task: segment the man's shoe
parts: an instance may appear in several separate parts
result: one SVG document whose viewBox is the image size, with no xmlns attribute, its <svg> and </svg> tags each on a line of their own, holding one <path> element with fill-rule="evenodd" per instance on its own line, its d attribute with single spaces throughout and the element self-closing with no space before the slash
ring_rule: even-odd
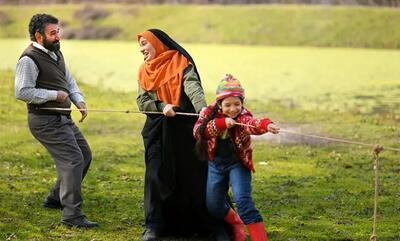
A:
<svg viewBox="0 0 400 241">
<path fill-rule="evenodd" d="M 43 204 L 42 202 L 43 207 L 56 209 L 61 209 L 64 207 L 61 204 L 61 202 L 54 199 L 50 197 L 46 197 L 43 202 Z"/>
<path fill-rule="evenodd" d="M 158 232 L 156 230 L 152 229 L 150 229 L 146 228 L 143 235 L 143 241 L 157 241 L 159 237 L 160 237 Z"/>
<path fill-rule="evenodd" d="M 83 228 L 92 228 L 100 226 L 97 224 L 99 223 L 89 221 L 85 216 L 77 218 L 68 220 L 62 220 L 61 223 L 68 226 L 72 227 Z"/>
</svg>

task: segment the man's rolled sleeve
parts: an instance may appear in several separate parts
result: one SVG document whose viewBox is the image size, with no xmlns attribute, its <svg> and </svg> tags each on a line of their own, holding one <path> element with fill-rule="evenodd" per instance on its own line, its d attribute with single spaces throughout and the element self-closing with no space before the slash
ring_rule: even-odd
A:
<svg viewBox="0 0 400 241">
<path fill-rule="evenodd" d="M 84 99 L 84 97 L 71 73 L 70 72 L 66 66 L 66 78 L 68 85 L 69 93 L 69 97 L 71 100 L 75 105 L 81 102 L 85 102 Z"/>
</svg>

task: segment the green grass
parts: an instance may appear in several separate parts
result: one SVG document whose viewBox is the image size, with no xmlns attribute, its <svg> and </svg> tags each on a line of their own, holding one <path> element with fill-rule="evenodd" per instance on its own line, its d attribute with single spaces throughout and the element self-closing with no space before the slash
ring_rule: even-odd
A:
<svg viewBox="0 0 400 241">
<path fill-rule="evenodd" d="M 259 116 L 265 112 L 278 124 L 286 128 L 300 128 L 302 132 L 355 140 L 367 143 L 379 143 L 386 147 L 400 148 L 399 121 L 399 51 L 339 48 L 279 47 L 229 45 L 224 43 L 268 45 L 339 46 L 382 48 L 398 48 L 400 35 L 395 23 L 399 22 L 399 11 L 385 8 L 353 8 L 313 6 L 171 6 L 100 5 L 113 11 L 109 17 L 95 23 L 104 26 L 124 26 L 123 33 L 116 38 L 122 41 L 62 41 L 62 48 L 71 71 L 80 82 L 89 108 L 136 109 L 135 96 L 137 70 L 142 60 L 135 40 L 135 33 L 152 26 L 163 28 L 185 46 L 193 56 L 199 68 L 209 101 L 213 100 L 213 94 L 217 81 L 228 71 L 241 80 L 246 90 L 246 104 Z M 144 120 L 142 115 L 114 113 L 91 113 L 84 123 L 78 124 L 92 147 L 94 160 L 83 186 L 84 210 L 88 217 L 99 222 L 101 227 L 95 230 L 69 229 L 59 224 L 61 212 L 43 209 L 41 202 L 56 177 L 54 164 L 48 153 L 30 134 L 27 126 L 25 105 L 13 97 L 14 68 L 19 55 L 28 43 L 27 24 L 33 13 L 46 11 L 55 14 L 75 28 L 81 24 L 72 14 L 83 5 L 25 6 L 3 6 L 0 10 L 11 16 L 13 23 L 0 27 L 0 37 L 21 39 L 0 39 L 0 240 L 140 240 L 143 227 L 143 200 L 144 152 L 140 133 Z M 270 239 L 278 241 L 368 240 L 372 232 L 373 194 L 373 156 L 368 148 L 334 143 L 313 145 L 277 143 L 254 141 L 254 158 L 257 171 L 253 177 L 255 202 L 265 219 Z M 381 155 L 379 213 L 377 229 L 378 239 L 388 241 L 400 240 L 399 228 L 400 216 L 398 183 L 400 182 L 399 153 L 384 151 Z M 78 120 L 78 114 L 74 113 L 73 119 Z"/>
<path fill-rule="evenodd" d="M 108 10 L 111 14 L 104 19 L 97 20 L 92 24 L 96 26 L 119 27 L 122 31 L 114 39 L 125 40 L 136 40 L 136 34 L 146 29 L 155 27 L 163 29 L 182 42 L 199 43 L 204 43 L 260 45 L 297 46 L 362 47 L 369 48 L 400 48 L 400 31 L 396 24 L 400 21 L 400 13 L 394 8 L 310 6 L 302 5 L 232 5 L 228 6 L 216 5 L 109 5 L 95 5 L 95 7 Z M 40 12 L 46 12 L 56 15 L 71 28 L 77 28 L 90 23 L 81 21 L 74 16 L 75 11 L 82 9 L 84 5 L 69 5 L 62 5 L 0 6 L 0 11 L 6 13 L 12 21 L 8 24 L 0 25 L 0 38 L 26 38 L 28 33 L 27 28 L 30 17 L 34 14 Z"/>
<path fill-rule="evenodd" d="M 143 200 L 144 152 L 140 133 L 144 120 L 143 115 L 111 113 L 91 113 L 84 123 L 78 124 L 90 143 L 93 153 L 93 163 L 83 186 L 84 210 L 88 217 L 99 222 L 101 227 L 94 230 L 81 230 L 67 228 L 59 224 L 61 212 L 42 208 L 41 202 L 56 177 L 53 161 L 45 150 L 31 135 L 27 127 L 25 105 L 13 98 L 13 83 L 14 75 L 12 71 L 0 71 L 0 102 L 0 201 L 0 240 L 140 240 L 143 227 Z M 371 150 L 355 146 L 336 144 L 326 145 L 278 144 L 254 141 L 254 157 L 256 168 L 253 197 L 257 206 L 265 219 L 270 239 L 278 241 L 297 240 L 368 240 L 371 234 L 373 202 L 373 161 Z M 263 100 L 247 99 L 247 105 L 257 113 L 266 112 L 278 125 L 291 126 L 310 125 L 308 131 L 324 135 L 352 139 L 369 143 L 376 143 L 399 148 L 399 132 L 398 121 L 391 116 L 362 116 L 345 113 L 338 115 L 332 112 L 308 111 L 297 108 L 289 109 L 278 103 L 267 103 Z M 399 153 L 385 151 L 381 155 L 379 210 L 377 232 L 379 240 L 391 241 L 399 240 L 398 224 L 400 220 L 399 195 Z M 81 83 L 89 108 L 135 109 L 135 92 L 116 92 L 94 87 Z M 75 112 L 73 118 L 78 121 L 78 116 Z"/>
<path fill-rule="evenodd" d="M 218 82 L 225 73 L 232 73 L 240 79 L 246 91 L 247 98 L 258 99 L 291 107 L 313 110 L 351 111 L 355 113 L 400 114 L 399 100 L 400 96 L 400 50 L 382 50 L 338 48 L 284 47 L 225 45 L 183 44 L 193 56 L 201 74 L 204 88 L 209 92 L 214 92 Z M 62 44 L 62 49 L 71 72 L 80 80 L 90 85 L 104 89 L 131 92 L 137 89 L 137 70 L 142 62 L 142 58 L 135 41 L 78 41 L 64 40 Z M 30 41 L 18 39 L 0 40 L 0 54 L 1 69 L 14 69 L 19 56 Z"/>
</svg>

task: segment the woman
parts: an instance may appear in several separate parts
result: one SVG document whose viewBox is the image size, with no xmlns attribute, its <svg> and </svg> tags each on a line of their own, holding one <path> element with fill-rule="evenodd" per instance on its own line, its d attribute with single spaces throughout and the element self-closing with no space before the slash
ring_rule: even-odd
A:
<svg viewBox="0 0 400 241">
<path fill-rule="evenodd" d="M 139 83 L 137 102 L 140 111 L 149 112 L 161 112 L 165 115 L 155 114 L 148 114 L 142 133 L 145 149 L 145 157 L 146 165 L 144 199 L 145 215 L 145 230 L 143 240 L 147 241 L 156 239 L 162 235 L 189 235 L 207 233 L 209 223 L 205 203 L 207 163 L 199 161 L 193 152 L 195 143 L 192 133 L 193 127 L 197 116 L 176 115 L 176 112 L 199 113 L 206 105 L 204 93 L 195 63 L 187 51 L 162 31 L 157 29 L 151 29 L 137 35 L 140 49 L 144 57 L 144 63 L 140 66 L 138 75 Z"/>
</svg>

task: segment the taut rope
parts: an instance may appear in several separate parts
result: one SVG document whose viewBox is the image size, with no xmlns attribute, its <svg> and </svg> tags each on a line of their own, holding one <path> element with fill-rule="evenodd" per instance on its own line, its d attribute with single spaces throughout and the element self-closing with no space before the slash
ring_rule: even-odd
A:
<svg viewBox="0 0 400 241">
<path fill-rule="evenodd" d="M 62 111 L 79 111 L 98 112 L 107 112 L 122 113 L 145 114 L 163 114 L 163 112 L 147 111 L 146 111 L 127 110 L 106 109 L 82 109 L 62 108 L 58 108 L 44 107 L 39 109 L 43 110 Z M 175 113 L 178 115 L 193 116 L 197 116 L 199 115 L 195 113 L 177 112 Z"/>
<path fill-rule="evenodd" d="M 374 165 L 374 202 L 373 225 L 373 230 L 369 241 L 377 241 L 376 227 L 377 219 L 379 184 L 379 153 L 384 150 L 383 146 L 366 143 L 355 141 L 336 138 L 307 134 L 300 133 L 284 129 L 280 129 L 280 132 L 308 137 L 321 139 L 341 143 L 359 145 L 367 147 L 374 147 L 374 158 L 375 156 Z M 163 112 L 143 111 L 126 110 L 104 109 L 82 109 L 60 108 L 39 108 L 44 110 L 67 111 L 77 111 L 100 112 L 110 112 L 131 113 L 138 114 L 136 113 L 147 114 L 163 114 Z M 194 113 L 174 112 L 178 115 L 193 116 L 199 116 L 199 114 Z M 385 147 L 386 150 L 392 150 L 390 151 L 400 152 L 400 149 L 396 148 L 389 147 Z M 249 127 L 254 128 L 254 126 L 240 123 L 236 123 L 236 125 L 245 126 Z"/>
<path fill-rule="evenodd" d="M 81 109 L 63 108 L 59 108 L 43 107 L 42 110 L 65 111 L 77 111 L 100 112 L 128 113 L 139 114 L 158 114 L 163 115 L 163 112 L 149 111 L 140 111 L 132 110 L 126 109 L 128 110 L 105 109 Z M 284 129 L 280 129 L 280 132 L 308 137 L 322 139 L 330 141 L 338 142 L 342 143 L 359 145 L 369 147 L 374 147 L 377 145 L 354 141 L 336 138 L 320 136 L 316 135 L 309 134 L 305 134 Z M 191 116 L 199 116 L 199 114 L 195 113 L 178 112 L 174 112 L 178 115 Z M 386 150 L 392 150 L 390 151 L 400 152 L 400 149 L 396 148 L 389 147 L 385 147 Z M 254 128 L 254 126 L 240 123 L 236 123 L 236 125 L 238 125 L 250 127 Z"/>
</svg>

